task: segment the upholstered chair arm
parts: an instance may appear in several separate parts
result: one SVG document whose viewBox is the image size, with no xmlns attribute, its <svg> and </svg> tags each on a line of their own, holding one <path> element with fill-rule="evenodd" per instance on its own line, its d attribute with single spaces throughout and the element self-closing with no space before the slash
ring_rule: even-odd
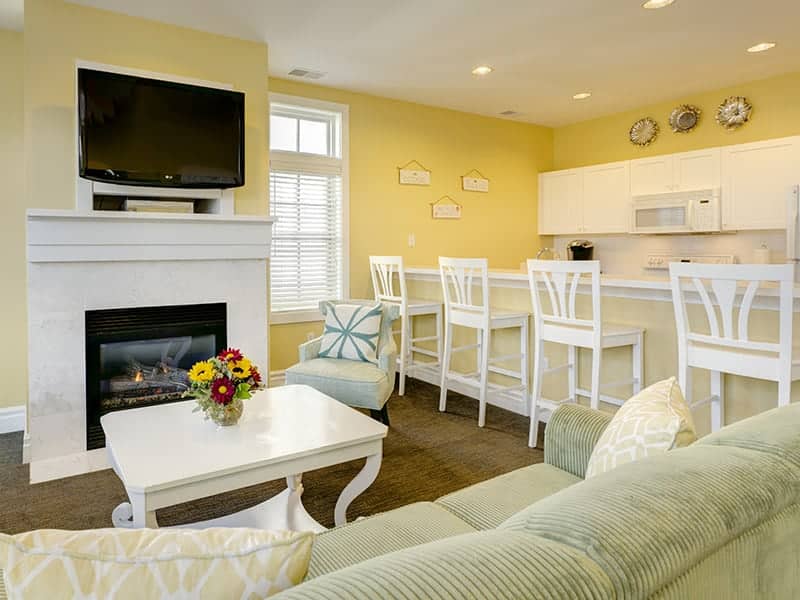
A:
<svg viewBox="0 0 800 600">
<path fill-rule="evenodd" d="M 397 362 L 397 347 L 393 338 L 390 338 L 379 350 L 378 356 L 379 364 L 379 368 L 387 373 L 388 378 L 390 382 L 394 382 Z"/>
<path fill-rule="evenodd" d="M 304 362 L 318 357 L 321 346 L 322 337 L 321 336 L 301 344 L 298 348 L 300 362 Z"/>
<path fill-rule="evenodd" d="M 565 404 L 556 409 L 553 413 L 545 429 L 544 453 L 545 462 L 582 478 L 585 474 L 591 454 L 599 438 L 611 420 L 611 415 L 575 404 Z"/>
</svg>

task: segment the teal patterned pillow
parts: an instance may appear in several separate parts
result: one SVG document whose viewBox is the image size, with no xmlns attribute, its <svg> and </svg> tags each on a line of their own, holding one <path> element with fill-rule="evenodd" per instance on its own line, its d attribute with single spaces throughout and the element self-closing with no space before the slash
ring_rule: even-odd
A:
<svg viewBox="0 0 800 600">
<path fill-rule="evenodd" d="M 318 356 L 324 357 L 368 362 L 378 364 L 377 354 L 382 312 L 381 304 L 369 305 L 340 304 L 328 303 L 325 324 Z"/>
</svg>

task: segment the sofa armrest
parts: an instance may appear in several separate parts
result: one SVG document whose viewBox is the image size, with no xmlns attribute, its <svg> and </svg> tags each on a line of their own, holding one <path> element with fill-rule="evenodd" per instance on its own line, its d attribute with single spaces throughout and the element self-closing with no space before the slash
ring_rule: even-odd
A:
<svg viewBox="0 0 800 600">
<path fill-rule="evenodd" d="M 318 357 L 321 346 L 322 337 L 321 336 L 301 344 L 298 348 L 299 354 L 299 361 L 304 362 Z"/>
<path fill-rule="evenodd" d="M 599 438 L 611 420 L 610 415 L 575 404 L 564 404 L 554 411 L 545 429 L 544 453 L 545 462 L 584 479 L 591 454 Z"/>
</svg>

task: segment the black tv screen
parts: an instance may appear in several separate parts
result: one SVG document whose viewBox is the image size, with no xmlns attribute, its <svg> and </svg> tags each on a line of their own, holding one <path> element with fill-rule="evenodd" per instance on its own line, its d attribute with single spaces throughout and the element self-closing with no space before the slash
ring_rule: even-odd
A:
<svg viewBox="0 0 800 600">
<path fill-rule="evenodd" d="M 87 69 L 78 69 L 79 111 L 79 171 L 81 177 L 92 180 L 132 185 L 195 188 L 230 188 L 244 185 L 244 93 Z"/>
</svg>

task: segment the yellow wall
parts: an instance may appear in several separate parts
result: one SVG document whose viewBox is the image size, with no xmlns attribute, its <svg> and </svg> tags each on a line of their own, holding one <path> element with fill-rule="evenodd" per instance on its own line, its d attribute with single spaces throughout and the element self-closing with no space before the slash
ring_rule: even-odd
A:
<svg viewBox="0 0 800 600">
<path fill-rule="evenodd" d="M 537 231 L 537 174 L 552 167 L 552 130 L 548 128 L 271 78 L 270 91 L 348 104 L 350 113 L 350 293 L 352 297 L 370 297 L 372 293 L 367 259 L 370 254 L 403 254 L 407 265 L 435 265 L 439 255 L 488 257 L 492 268 L 519 267 L 520 262 L 539 247 Z M 309 332 L 319 332 L 319 323 L 271 326 L 271 370 L 281 370 L 297 361 L 297 344 L 305 340 Z M 399 186 L 397 167 L 415 158 L 432 171 L 432 186 Z M 463 205 L 463 219 L 451 221 L 431 219 L 429 203 L 448 194 Z M 477 167 L 490 181 L 490 194 L 461 192 L 460 176 Z M 415 233 L 416 248 L 408 248 L 409 233 Z"/>
<path fill-rule="evenodd" d="M 3 298 L 0 313 L 0 331 L 4 332 L 0 350 L 0 407 L 24 404 L 27 396 L 27 375 L 24 368 L 25 363 L 27 331 L 26 322 L 26 283 L 24 211 L 25 207 L 24 184 L 23 127 L 23 36 L 20 32 L 0 30 L 0 79 L 3 83 L 0 93 L 0 178 L 4 188 L 0 198 L 0 253 L 3 257 Z"/>
<path fill-rule="evenodd" d="M 554 132 L 554 169 L 561 169 L 734 144 L 800 134 L 800 73 L 794 73 L 724 89 L 678 98 L 662 103 L 558 128 Z M 715 122 L 716 109 L 723 100 L 732 95 L 746 96 L 754 108 L 751 121 L 738 130 L 729 133 Z M 673 108 L 683 103 L 694 104 L 702 110 L 701 120 L 696 129 L 684 134 L 673 133 L 667 121 Z M 660 135 L 654 143 L 644 148 L 634 146 L 628 139 L 629 128 L 637 119 L 647 116 L 654 118 L 660 124 Z"/>
<path fill-rule="evenodd" d="M 74 206 L 74 191 L 76 167 L 75 148 L 75 60 L 84 60 L 232 84 L 234 88 L 246 93 L 246 186 L 235 191 L 237 213 L 260 214 L 267 212 L 267 82 L 263 74 L 267 71 L 267 45 L 197 31 L 66 3 L 59 0 L 25 0 L 25 127 L 27 191 L 28 205 L 36 207 L 68 208 Z"/>
</svg>

